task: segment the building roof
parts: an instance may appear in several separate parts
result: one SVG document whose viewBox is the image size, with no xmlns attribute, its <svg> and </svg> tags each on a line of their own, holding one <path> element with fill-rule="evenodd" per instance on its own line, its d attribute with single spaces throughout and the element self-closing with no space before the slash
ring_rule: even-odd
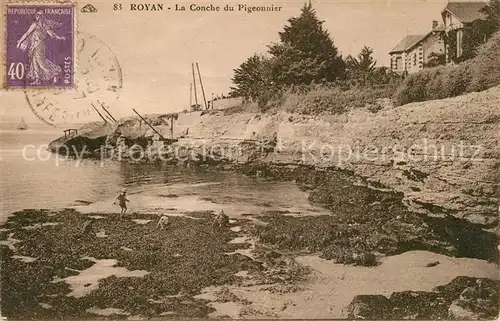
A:
<svg viewBox="0 0 500 321">
<path fill-rule="evenodd" d="M 443 24 L 440 24 L 435 28 L 428 33 L 423 35 L 408 35 L 395 46 L 389 53 L 389 54 L 407 51 L 422 41 L 428 36 L 434 32 L 444 32 L 445 28 Z"/>
<path fill-rule="evenodd" d="M 423 39 L 424 39 L 426 35 L 408 35 L 402 39 L 389 53 L 390 54 L 392 53 L 403 52 L 407 50 L 412 47 Z"/>
<path fill-rule="evenodd" d="M 480 2 L 474 2 L 468 1 L 470 2 L 449 2 L 446 7 L 442 11 L 442 15 L 445 11 L 449 11 L 451 13 L 463 23 L 468 23 L 474 21 L 478 19 L 485 19 L 485 14 L 480 11 L 483 8 L 488 4 L 482 1 Z"/>
</svg>

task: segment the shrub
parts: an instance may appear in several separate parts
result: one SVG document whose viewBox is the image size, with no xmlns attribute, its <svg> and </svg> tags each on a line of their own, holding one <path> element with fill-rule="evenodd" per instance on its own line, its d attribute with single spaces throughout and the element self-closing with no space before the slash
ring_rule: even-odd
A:
<svg viewBox="0 0 500 321">
<path fill-rule="evenodd" d="M 401 105 L 413 102 L 417 102 L 452 97 L 465 93 L 467 88 L 471 81 L 470 72 L 470 67 L 467 63 L 454 66 L 440 67 L 425 69 L 417 73 L 409 75 L 403 83 L 395 92 L 394 99 L 396 105 Z"/>
<path fill-rule="evenodd" d="M 437 68 L 426 69 L 418 73 L 409 75 L 400 86 L 399 86 L 394 95 L 394 100 L 397 105 L 402 105 L 411 102 L 416 102 L 420 101 L 427 100 L 427 84 L 429 80 L 436 76 L 437 71 L 442 68 L 439 67 Z"/>
<path fill-rule="evenodd" d="M 308 115 L 314 115 L 323 113 L 332 114 L 342 114 L 353 108 L 362 108 L 368 105 L 372 105 L 378 99 L 391 97 L 395 86 L 388 85 L 377 88 L 361 87 L 355 87 L 348 90 L 343 90 L 338 87 L 322 86 L 318 86 L 306 92 L 301 91 L 297 92 L 289 91 L 284 95 L 284 100 L 281 107 L 288 112 L 295 112 Z"/>
<path fill-rule="evenodd" d="M 480 48 L 476 57 L 469 63 L 473 65 L 472 74 L 472 80 L 466 91 L 470 92 L 475 91 L 481 91 L 500 84 L 500 32 L 498 32 L 493 35 L 489 41 Z"/>
<path fill-rule="evenodd" d="M 472 69 L 470 63 L 465 63 L 454 66 L 448 68 L 448 70 L 445 81 L 444 86 L 446 93 L 445 97 L 440 97 L 438 98 L 454 97 L 466 93 L 469 86 L 472 80 L 471 76 L 471 71 Z M 435 99 L 434 97 L 430 99 Z"/>
<path fill-rule="evenodd" d="M 446 82 L 447 73 L 447 69 L 443 67 L 436 67 L 433 74 L 428 74 L 428 80 L 427 85 L 424 89 L 424 93 L 429 96 L 436 97 L 436 99 L 439 99 L 447 97 Z"/>
<path fill-rule="evenodd" d="M 341 95 L 344 93 L 340 89 L 334 88 L 336 89 L 325 89 L 315 90 L 310 92 L 303 96 L 298 98 L 297 112 L 309 115 L 314 114 L 318 114 L 327 111 L 327 110 L 333 114 L 341 114 L 347 110 L 347 106 L 345 102 L 345 95 Z"/>
<path fill-rule="evenodd" d="M 217 112 L 222 111 L 224 116 L 246 112 L 256 113 L 258 112 L 258 108 L 256 103 L 245 103 L 240 105 L 230 107 L 222 110 L 216 110 L 219 111 Z"/>
<path fill-rule="evenodd" d="M 461 64 L 453 66 L 440 67 L 425 69 L 417 73 L 409 75 L 397 89 L 393 98 L 396 105 L 401 105 L 409 103 L 458 96 L 469 92 L 486 90 L 487 89 L 500 84 L 500 32 L 497 32 L 488 42 L 481 47 L 476 57 Z"/>
</svg>

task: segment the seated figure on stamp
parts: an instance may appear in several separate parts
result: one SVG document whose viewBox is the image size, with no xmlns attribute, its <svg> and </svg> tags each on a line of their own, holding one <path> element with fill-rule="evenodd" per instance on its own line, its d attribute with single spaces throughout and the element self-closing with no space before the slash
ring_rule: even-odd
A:
<svg viewBox="0 0 500 321">
<path fill-rule="evenodd" d="M 55 84 L 57 81 L 57 77 L 62 71 L 61 67 L 56 65 L 45 56 L 45 42 L 48 37 L 59 40 L 65 40 L 65 37 L 60 37 L 53 32 L 53 29 L 59 27 L 63 24 L 47 19 L 42 11 L 38 11 L 35 16 L 35 20 L 17 42 L 17 48 L 28 52 L 28 57 L 29 71 L 26 76 L 28 80 L 33 80 L 32 85 L 40 84 L 43 81 L 50 81 L 52 78 Z"/>
</svg>

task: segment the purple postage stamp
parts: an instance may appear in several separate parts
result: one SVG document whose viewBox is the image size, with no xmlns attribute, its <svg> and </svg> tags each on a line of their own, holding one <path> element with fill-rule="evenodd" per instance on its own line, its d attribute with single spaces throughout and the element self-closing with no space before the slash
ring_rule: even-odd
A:
<svg viewBox="0 0 500 321">
<path fill-rule="evenodd" d="M 34 5 L 26 5 L 16 4 L 6 6 L 6 52 L 5 63 L 6 79 L 5 83 L 7 88 L 48 88 L 55 87 L 60 88 L 73 87 L 74 81 L 74 38 L 75 34 L 74 25 L 75 14 L 73 5 L 50 5 L 46 4 Z"/>
</svg>

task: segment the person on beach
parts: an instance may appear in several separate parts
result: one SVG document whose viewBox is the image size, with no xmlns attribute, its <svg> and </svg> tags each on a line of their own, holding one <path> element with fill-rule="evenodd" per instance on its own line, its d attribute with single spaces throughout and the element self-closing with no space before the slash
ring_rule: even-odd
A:
<svg viewBox="0 0 500 321">
<path fill-rule="evenodd" d="M 169 225 L 170 221 L 169 223 L 169 217 L 166 215 L 162 215 L 158 221 L 157 226 L 156 224 L 157 229 L 159 226 L 159 228 L 164 229 L 164 225 Z"/>
<path fill-rule="evenodd" d="M 222 209 L 217 216 L 215 218 L 212 224 L 212 228 L 216 226 L 219 228 L 224 228 L 228 226 L 229 222 L 229 218 Z"/>
<path fill-rule="evenodd" d="M 127 210 L 127 207 L 126 202 L 130 202 L 129 201 L 126 197 L 126 194 L 127 190 L 125 187 L 114 202 L 115 205 L 116 201 L 119 201 L 119 205 L 121 208 L 120 219 L 124 215 Z"/>
</svg>

